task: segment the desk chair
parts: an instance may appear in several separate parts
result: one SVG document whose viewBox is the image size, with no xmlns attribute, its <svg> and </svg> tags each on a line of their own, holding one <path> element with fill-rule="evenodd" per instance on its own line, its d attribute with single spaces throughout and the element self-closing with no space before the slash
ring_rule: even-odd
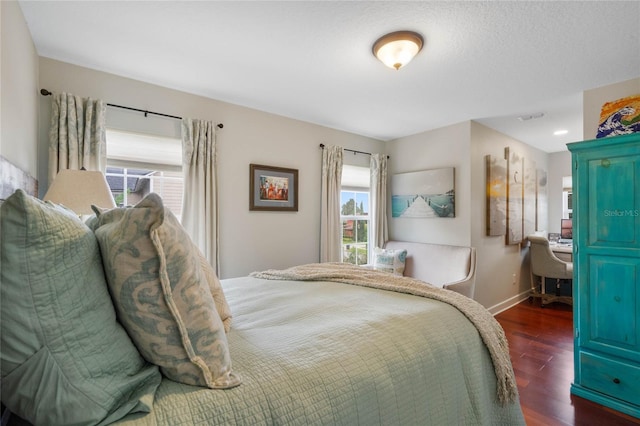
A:
<svg viewBox="0 0 640 426">
<path fill-rule="evenodd" d="M 530 263 L 532 294 L 533 297 L 540 297 L 542 306 L 556 301 L 572 305 L 572 296 L 561 296 L 559 292 L 561 284 L 561 280 L 567 280 L 572 286 L 573 272 L 573 263 L 560 260 L 552 251 L 549 245 L 549 240 L 545 237 L 532 235 L 527 237 L 530 242 Z M 546 292 L 546 278 L 556 279 L 556 294 L 550 294 Z M 538 284 L 541 290 L 538 293 Z"/>
</svg>

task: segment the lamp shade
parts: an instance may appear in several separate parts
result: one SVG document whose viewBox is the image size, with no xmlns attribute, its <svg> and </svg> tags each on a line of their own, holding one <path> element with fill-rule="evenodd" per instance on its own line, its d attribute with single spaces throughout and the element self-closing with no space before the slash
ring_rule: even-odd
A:
<svg viewBox="0 0 640 426">
<path fill-rule="evenodd" d="M 373 46 L 373 54 L 382 62 L 389 67 L 397 70 L 409 63 L 422 48 L 424 40 L 420 34 L 410 31 L 398 31 L 383 36 L 376 41 Z"/>
<path fill-rule="evenodd" d="M 93 214 L 91 207 L 93 205 L 104 208 L 111 208 L 116 207 L 113 197 L 104 175 L 98 171 L 76 170 L 65 169 L 60 171 L 55 178 L 44 197 L 44 201 L 50 201 L 64 206 L 80 215 Z"/>
</svg>

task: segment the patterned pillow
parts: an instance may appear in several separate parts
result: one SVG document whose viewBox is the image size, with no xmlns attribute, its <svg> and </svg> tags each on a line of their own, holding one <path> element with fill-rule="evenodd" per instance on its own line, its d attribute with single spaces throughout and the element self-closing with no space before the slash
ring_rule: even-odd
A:
<svg viewBox="0 0 640 426">
<path fill-rule="evenodd" d="M 18 190 L 3 203 L 0 212 L 0 252 L 1 256 L 0 281 L 0 361 L 2 402 L 14 413 L 35 425 L 112 423 L 133 412 L 149 412 L 161 377 L 157 367 L 144 361 L 124 329 L 117 321 L 106 283 L 98 244 L 94 235 L 74 213 L 60 206 L 43 202 Z"/>
<path fill-rule="evenodd" d="M 383 249 L 376 247 L 374 251 L 374 269 L 391 273 L 402 276 L 404 271 L 407 254 L 407 249 Z"/>
<path fill-rule="evenodd" d="M 222 321 L 223 321 L 225 332 L 228 333 L 231 326 L 232 314 L 227 302 L 220 282 L 214 270 L 199 249 L 195 248 L 194 251 L 197 251 L 202 272 L 208 284 L 218 312 Z M 110 209 L 104 209 L 93 205 L 92 208 L 96 214 L 88 218 L 85 223 L 93 232 L 100 226 L 98 218 L 101 214 L 109 210 Z"/>
<path fill-rule="evenodd" d="M 224 325 L 225 332 L 229 333 L 232 318 L 231 311 L 225 298 L 221 284 L 215 272 L 200 250 L 194 247 L 195 251 L 197 251 L 200 264 L 201 272 L 209 287 L 210 291 L 215 303 L 216 309 Z"/>
<path fill-rule="evenodd" d="M 173 214 L 164 207 L 159 195 L 151 193 L 133 208 L 119 208 L 97 213 L 98 227 L 94 230 L 100 246 L 107 279 L 119 318 L 144 357 L 158 366 L 167 377 L 178 382 L 217 389 L 240 385 L 241 379 L 232 372 L 230 355 L 223 323 L 217 311 L 207 275 L 203 270 L 199 252 Z"/>
</svg>

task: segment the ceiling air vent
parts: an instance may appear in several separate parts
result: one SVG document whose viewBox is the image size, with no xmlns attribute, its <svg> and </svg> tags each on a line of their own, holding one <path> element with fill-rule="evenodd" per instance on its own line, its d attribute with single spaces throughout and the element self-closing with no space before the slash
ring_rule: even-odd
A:
<svg viewBox="0 0 640 426">
<path fill-rule="evenodd" d="M 544 116 L 544 113 L 540 112 L 538 113 L 531 114 L 527 115 L 523 115 L 516 118 L 521 121 L 527 121 L 540 118 Z"/>
</svg>

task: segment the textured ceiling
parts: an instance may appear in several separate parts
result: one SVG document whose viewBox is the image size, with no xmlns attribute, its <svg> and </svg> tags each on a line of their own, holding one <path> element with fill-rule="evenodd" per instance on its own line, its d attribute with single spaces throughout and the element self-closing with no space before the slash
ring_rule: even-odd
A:
<svg viewBox="0 0 640 426">
<path fill-rule="evenodd" d="M 476 120 L 524 142 L 548 152 L 565 150 L 565 143 L 582 139 L 582 91 L 634 78 L 640 77 L 640 2 L 588 1 L 435 2 L 347 1 L 281 2 L 145 1 L 141 2 L 99 1 L 19 1 L 39 55 L 289 117 L 384 140 L 393 139 L 468 120 Z M 396 71 L 386 67 L 371 54 L 372 43 L 385 33 L 403 29 L 417 31 L 425 37 L 425 48 L 406 68 Z M 516 117 L 543 112 L 543 118 L 522 122 Z M 551 134 L 560 127 L 570 130 L 563 138 Z"/>
</svg>

